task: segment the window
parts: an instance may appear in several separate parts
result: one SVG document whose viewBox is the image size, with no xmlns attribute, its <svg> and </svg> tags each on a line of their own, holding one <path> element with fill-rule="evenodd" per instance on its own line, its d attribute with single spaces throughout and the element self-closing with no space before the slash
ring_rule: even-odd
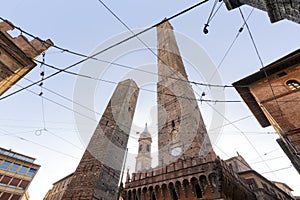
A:
<svg viewBox="0 0 300 200">
<path fill-rule="evenodd" d="M 5 170 L 7 170 L 11 163 L 12 162 L 6 161 L 5 160 L 3 164 L 2 162 L 2 166 L 1 164 L 0 169 Z"/>
<path fill-rule="evenodd" d="M 14 194 L 10 200 L 18 200 L 22 197 L 19 195 Z"/>
<path fill-rule="evenodd" d="M 174 188 L 170 189 L 172 190 L 172 195 L 173 199 L 172 197 L 173 200 L 178 200 L 178 197 L 176 192 Z"/>
<path fill-rule="evenodd" d="M 22 180 L 21 184 L 20 185 L 21 188 L 25 190 L 29 184 L 29 181 Z"/>
<path fill-rule="evenodd" d="M 199 184 L 196 184 L 195 186 L 196 194 L 197 198 L 202 198 L 203 197 L 202 194 Z"/>
<path fill-rule="evenodd" d="M 8 193 L 4 192 L 1 197 L 1 199 L 9 199 L 11 195 L 12 194 Z"/>
<path fill-rule="evenodd" d="M 29 173 L 28 171 L 27 176 L 33 177 L 35 174 L 37 170 L 32 168 L 30 168 Z"/>
<path fill-rule="evenodd" d="M 20 166 L 21 165 L 17 164 L 14 163 L 10 169 L 9 171 L 14 173 L 17 172 L 17 171 Z"/>
<path fill-rule="evenodd" d="M 175 122 L 176 121 L 172 120 L 172 125 L 173 129 L 175 126 Z"/>
<path fill-rule="evenodd" d="M 4 176 L 1 181 L 1 185 L 2 184 L 6 185 L 11 181 L 12 177 L 6 176 Z"/>
<path fill-rule="evenodd" d="M 21 179 L 15 178 L 13 178 L 13 179 L 10 183 L 9 185 L 17 187 L 21 181 Z"/>
<path fill-rule="evenodd" d="M 252 190 L 257 188 L 257 186 L 256 181 L 252 178 L 248 179 L 246 179 L 246 183 L 247 183 L 250 189 L 252 189 Z"/>
<path fill-rule="evenodd" d="M 143 147 L 143 145 L 141 143 L 139 147 L 139 152 L 141 152 Z"/>
<path fill-rule="evenodd" d="M 154 192 L 152 192 L 151 196 L 151 200 L 156 200 L 156 197 Z M 138 200 L 138 197 L 137 198 Z"/>
<path fill-rule="evenodd" d="M 146 149 L 147 152 L 150 152 L 150 145 L 147 144 Z"/>
<path fill-rule="evenodd" d="M 294 80 L 288 80 L 286 83 L 286 84 L 289 88 L 291 90 L 296 90 L 300 88 L 300 85 L 298 81 Z"/>
<path fill-rule="evenodd" d="M 22 167 L 18 172 L 18 174 L 24 175 L 28 170 L 29 168 L 26 166 L 22 166 Z"/>
</svg>

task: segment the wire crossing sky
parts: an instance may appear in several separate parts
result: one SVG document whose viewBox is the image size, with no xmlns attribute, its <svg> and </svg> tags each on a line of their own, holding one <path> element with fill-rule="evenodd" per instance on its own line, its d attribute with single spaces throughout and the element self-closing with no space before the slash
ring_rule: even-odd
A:
<svg viewBox="0 0 300 200">
<path fill-rule="evenodd" d="M 135 165 L 134 155 L 137 151 L 136 132 L 143 131 L 145 122 L 153 136 L 153 144 L 155 148 L 157 130 L 156 119 L 156 81 L 158 77 L 156 49 L 151 47 L 144 39 L 144 31 L 155 32 L 154 28 L 166 18 L 170 19 L 174 30 L 192 40 L 204 49 L 216 67 L 207 79 L 203 75 L 206 66 L 197 66 L 201 71 L 196 71 L 188 60 L 183 58 L 189 78 L 189 83 L 193 85 L 206 126 L 210 127 L 212 114 L 219 104 L 226 106 L 226 112 L 220 116 L 225 122 L 208 131 L 210 135 L 221 133 L 214 145 L 215 152 L 223 159 L 235 156 L 238 151 L 255 170 L 272 180 L 284 182 L 295 190 L 294 195 L 300 195 L 299 174 L 295 171 L 275 140 L 279 137 L 271 127 L 262 129 L 231 84 L 236 81 L 257 71 L 262 67 L 299 48 L 300 44 L 300 32 L 299 25 L 286 20 L 271 24 L 266 13 L 247 6 L 241 7 L 241 12 L 237 9 L 228 12 L 223 2 L 215 0 L 201 2 L 194 0 L 174 3 L 173 1 L 110 1 L 94 0 L 86 2 L 61 1 L 57 0 L 40 2 L 36 0 L 25 1 L 21 0 L 12 0 L 1 4 L 1 20 L 7 19 L 17 27 L 9 34 L 16 35 L 21 34 L 29 39 L 36 37 L 50 38 L 56 45 L 47 51 L 43 60 L 42 56 L 35 59 L 37 66 L 12 88 L 0 97 L 0 146 L 37 158 L 37 163 L 42 166 L 29 189 L 31 199 L 36 200 L 42 199 L 53 183 L 74 171 L 87 145 L 81 135 L 91 136 L 117 84 L 127 74 L 140 75 L 146 80 L 138 85 L 141 89 L 136 110 L 126 166 L 132 172 Z M 91 84 L 98 84 L 94 92 L 86 85 L 86 92 L 93 92 L 94 103 L 92 107 L 74 99 L 76 87 L 79 78 L 84 78 Z M 118 55 L 112 59 L 106 59 L 108 54 L 115 48 L 130 47 L 132 43 L 139 44 L 141 50 Z M 96 65 L 100 70 L 106 65 L 110 66 L 100 75 L 82 73 L 81 69 L 91 64 Z M 218 99 L 211 97 L 214 89 L 225 94 L 226 99 Z M 109 43 L 111 39 L 125 32 L 130 32 L 116 43 Z M 101 45 L 105 46 L 97 56 L 92 54 Z M 222 84 L 217 83 L 214 78 L 218 75 L 222 78 Z M 185 44 L 179 42 L 179 49 L 182 50 Z M 44 73 L 44 80 L 40 77 L 41 69 Z M 86 120 L 76 121 L 76 116 Z M 154 81 L 146 82 L 150 76 Z M 205 25 L 208 32 L 204 33 Z M 154 33 L 153 41 L 157 40 Z M 84 133 L 78 127 L 83 127 Z M 254 44 L 259 51 L 255 51 Z M 43 82 L 42 89 L 39 82 Z M 9 98 L 5 96 L 12 94 Z"/>
</svg>

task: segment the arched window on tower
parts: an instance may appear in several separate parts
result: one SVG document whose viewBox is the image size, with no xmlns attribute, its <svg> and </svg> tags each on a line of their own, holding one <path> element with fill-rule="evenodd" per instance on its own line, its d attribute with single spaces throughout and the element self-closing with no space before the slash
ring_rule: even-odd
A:
<svg viewBox="0 0 300 200">
<path fill-rule="evenodd" d="M 141 152 L 143 148 L 143 145 L 141 143 L 139 147 L 139 152 Z"/>
<path fill-rule="evenodd" d="M 150 146 L 151 145 L 147 144 L 146 149 L 147 152 L 150 152 Z"/>
<path fill-rule="evenodd" d="M 151 200 L 157 200 L 154 192 L 152 192 L 151 195 Z"/>
<path fill-rule="evenodd" d="M 202 198 L 203 196 L 202 197 L 202 192 L 200 187 L 198 183 L 196 183 L 195 186 L 196 194 L 197 198 Z"/>
<path fill-rule="evenodd" d="M 290 90 L 295 90 L 300 89 L 300 85 L 298 81 L 296 80 L 288 80 L 286 83 L 286 84 Z"/>
<path fill-rule="evenodd" d="M 176 192 L 174 188 L 172 188 L 171 191 L 173 199 L 174 200 L 178 200 L 178 197 Z"/>
</svg>

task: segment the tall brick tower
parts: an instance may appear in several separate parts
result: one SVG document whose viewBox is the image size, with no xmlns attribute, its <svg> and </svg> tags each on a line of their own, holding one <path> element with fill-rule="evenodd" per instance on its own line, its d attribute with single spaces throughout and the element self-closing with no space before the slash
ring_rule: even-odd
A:
<svg viewBox="0 0 300 200">
<path fill-rule="evenodd" d="M 158 71 L 159 75 L 157 87 L 158 97 L 158 144 L 159 164 L 157 167 L 134 173 L 130 176 L 128 173 L 125 185 L 121 192 L 123 199 L 128 200 L 192 200 L 203 199 L 210 200 L 214 199 L 235 200 L 241 199 L 246 200 L 254 200 L 256 197 L 239 176 L 230 169 L 225 162 L 216 156 L 213 150 L 191 86 L 188 80 L 175 38 L 172 27 L 167 20 L 157 28 L 158 34 Z"/>
<path fill-rule="evenodd" d="M 77 168 L 69 185 L 62 198 L 65 200 L 77 200 L 81 199 L 90 200 L 115 200 L 116 198 L 119 179 L 126 149 L 133 117 L 135 110 L 139 90 L 136 84 L 133 80 L 126 80 L 119 83 L 94 133 L 82 158 Z"/>
<path fill-rule="evenodd" d="M 175 161 L 179 158 L 199 157 L 205 160 L 214 160 L 216 157 L 211 145 L 197 102 L 191 85 L 189 84 L 187 76 L 171 24 L 167 20 L 166 22 L 157 27 L 158 49 L 158 71 L 159 75 L 157 87 L 158 97 L 158 139 L 159 161 L 159 166 L 167 165 Z"/>
</svg>

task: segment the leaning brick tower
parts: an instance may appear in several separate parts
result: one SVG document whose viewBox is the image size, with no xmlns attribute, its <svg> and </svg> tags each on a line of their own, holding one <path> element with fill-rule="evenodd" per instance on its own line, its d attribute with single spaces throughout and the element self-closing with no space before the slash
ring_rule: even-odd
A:
<svg viewBox="0 0 300 200">
<path fill-rule="evenodd" d="M 117 196 L 117 190 L 122 166 L 128 141 L 132 121 L 136 106 L 139 89 L 133 80 L 126 80 L 119 83 L 113 94 L 101 119 L 75 172 L 71 181 L 62 198 L 64 200 L 78 200 L 82 199 L 89 200 L 115 200 Z"/>
</svg>

